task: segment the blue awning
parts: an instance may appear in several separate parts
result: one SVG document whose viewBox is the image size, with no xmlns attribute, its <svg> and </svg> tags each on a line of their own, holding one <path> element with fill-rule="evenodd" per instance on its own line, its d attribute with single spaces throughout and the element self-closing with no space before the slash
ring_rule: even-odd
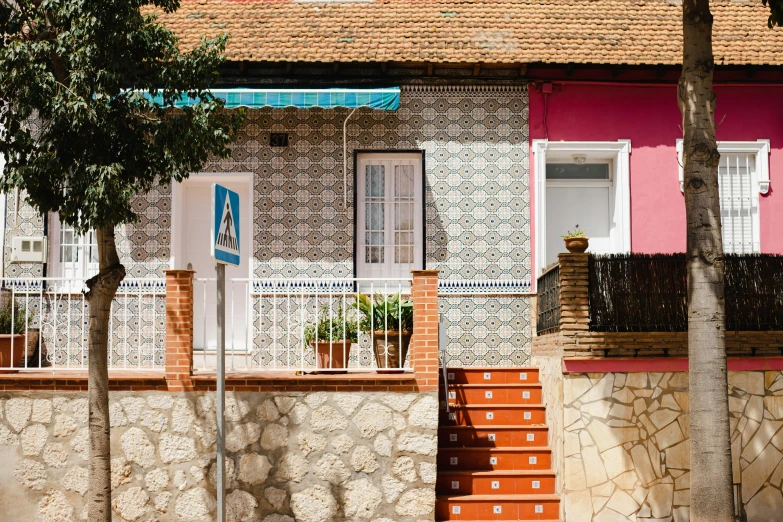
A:
<svg viewBox="0 0 783 522">
<path fill-rule="evenodd" d="M 252 89 L 246 88 L 214 89 L 210 91 L 215 97 L 224 101 L 227 108 L 233 108 L 244 107 L 254 109 L 268 107 L 280 109 L 290 107 L 300 108 L 304 109 L 318 107 L 323 108 L 334 108 L 338 107 L 353 108 L 366 107 L 379 110 L 395 111 L 399 108 L 400 100 L 400 87 L 390 87 L 388 88 L 358 89 L 337 88 L 323 89 Z M 197 100 L 189 97 L 185 94 L 173 105 L 179 108 L 196 104 Z M 152 97 L 148 93 L 144 95 L 153 102 L 159 105 L 163 105 L 163 98 L 161 94 Z"/>
</svg>

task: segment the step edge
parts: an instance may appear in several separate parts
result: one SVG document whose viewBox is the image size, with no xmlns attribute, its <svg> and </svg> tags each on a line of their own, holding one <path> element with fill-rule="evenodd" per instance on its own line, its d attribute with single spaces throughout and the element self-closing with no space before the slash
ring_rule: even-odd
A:
<svg viewBox="0 0 783 522">
<path fill-rule="evenodd" d="M 498 429 L 511 430 L 515 429 L 520 430 L 547 430 L 550 428 L 545 424 L 503 424 L 499 425 L 487 424 L 475 424 L 465 425 L 459 424 L 461 425 L 447 426 L 438 426 L 438 428 L 447 428 L 464 430 L 468 429 L 475 430 L 487 430 L 491 429 L 494 430 Z"/>
<path fill-rule="evenodd" d="M 455 500 L 472 502 L 495 501 L 499 500 L 518 501 L 529 501 L 542 500 L 559 501 L 561 500 L 560 495 L 554 494 L 533 494 L 529 495 L 523 494 L 500 494 L 496 495 L 460 495 L 456 496 L 436 495 L 436 501 L 451 501 Z"/>
<path fill-rule="evenodd" d="M 494 408 L 507 408 L 511 409 L 526 408 L 535 408 L 546 409 L 546 405 L 537 402 L 536 403 L 526 404 L 450 404 L 449 406 L 452 408 L 464 409 L 475 408 L 486 408 L 487 406 L 491 406 Z M 447 408 L 440 408 L 445 410 Z"/>
<path fill-rule="evenodd" d="M 468 388 L 482 388 L 486 387 L 499 388 L 541 388 L 544 383 L 536 382 L 499 382 L 495 383 L 489 382 L 480 384 L 464 382 L 449 382 L 449 388 L 453 387 Z M 442 382 L 440 386 L 444 386 Z"/>
<path fill-rule="evenodd" d="M 512 372 L 528 370 L 534 370 L 539 371 L 539 367 L 532 367 L 524 366 L 516 367 L 494 366 L 479 366 L 457 367 L 452 367 L 446 366 L 446 370 L 454 370 L 477 371 L 487 371 L 489 370 L 493 371 Z M 443 366 L 439 365 L 439 368 L 442 372 Z"/>
<path fill-rule="evenodd" d="M 438 447 L 438 451 L 509 451 L 520 451 L 529 452 L 533 451 L 546 452 L 551 452 L 551 449 L 547 446 L 506 446 L 498 448 L 481 447 L 459 448 L 446 448 Z"/>
<path fill-rule="evenodd" d="M 493 470 L 489 471 L 485 470 L 462 470 L 456 471 L 442 470 L 438 470 L 438 475 L 442 474 L 447 475 L 485 476 L 509 475 L 518 476 L 534 475 L 541 476 L 550 476 L 555 477 L 556 473 L 551 470 Z"/>
</svg>

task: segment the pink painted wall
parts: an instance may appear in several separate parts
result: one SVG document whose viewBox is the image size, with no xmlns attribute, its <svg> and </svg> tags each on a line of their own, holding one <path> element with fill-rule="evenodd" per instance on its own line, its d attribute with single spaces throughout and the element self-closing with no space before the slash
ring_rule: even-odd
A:
<svg viewBox="0 0 783 522">
<path fill-rule="evenodd" d="M 630 161 L 631 209 L 631 251 L 645 253 L 684 251 L 686 242 L 684 199 L 679 189 L 676 139 L 682 137 L 681 118 L 676 102 L 676 86 L 599 85 L 571 83 L 555 85 L 555 90 L 548 98 L 546 119 L 542 92 L 530 87 L 530 140 L 547 138 L 551 141 L 615 141 L 619 139 L 630 139 L 632 148 Z M 770 140 L 771 152 L 769 161 L 771 186 L 768 194 L 759 200 L 761 250 L 767 253 L 783 253 L 783 120 L 783 86 L 715 86 L 718 97 L 716 115 L 718 140 L 741 141 Z M 531 158 L 531 187 L 535 187 L 534 180 L 536 175 Z"/>
</svg>

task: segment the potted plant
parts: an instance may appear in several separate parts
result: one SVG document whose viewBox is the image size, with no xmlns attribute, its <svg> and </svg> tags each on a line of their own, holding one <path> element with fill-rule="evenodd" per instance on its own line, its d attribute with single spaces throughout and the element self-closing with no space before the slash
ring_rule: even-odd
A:
<svg viewBox="0 0 783 522">
<path fill-rule="evenodd" d="M 8 373 L 18 371 L 18 369 L 24 366 L 23 361 L 27 354 L 27 342 L 25 314 L 21 307 L 8 298 L 0 310 L 0 373 Z"/>
<path fill-rule="evenodd" d="M 341 305 L 331 312 L 328 306 L 324 305 L 318 315 L 315 322 L 306 325 L 304 331 L 304 341 L 313 347 L 317 369 L 331 373 L 345 373 L 353 341 L 357 342 L 358 329 L 357 318 L 345 313 Z"/>
<path fill-rule="evenodd" d="M 374 353 L 379 374 L 402 371 L 410 344 L 413 328 L 413 302 L 408 299 L 403 299 L 400 293 L 391 295 L 385 294 L 376 294 L 372 296 L 360 294 L 357 305 L 362 315 L 359 327 L 363 332 L 367 332 L 371 334 Z"/>
<path fill-rule="evenodd" d="M 589 240 L 584 231 L 580 229 L 578 223 L 572 231 L 568 231 L 566 235 L 562 236 L 565 242 L 566 249 L 571 253 L 584 253 L 587 249 L 589 245 Z"/>
</svg>

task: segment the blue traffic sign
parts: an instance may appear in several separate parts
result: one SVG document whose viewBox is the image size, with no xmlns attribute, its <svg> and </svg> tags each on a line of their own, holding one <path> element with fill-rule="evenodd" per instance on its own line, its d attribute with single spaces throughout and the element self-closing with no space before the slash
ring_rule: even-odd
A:
<svg viewBox="0 0 783 522">
<path fill-rule="evenodd" d="M 240 225 L 239 221 L 240 211 L 239 194 L 213 182 L 212 189 L 211 252 L 212 258 L 215 262 L 237 266 L 240 264 Z"/>
</svg>

